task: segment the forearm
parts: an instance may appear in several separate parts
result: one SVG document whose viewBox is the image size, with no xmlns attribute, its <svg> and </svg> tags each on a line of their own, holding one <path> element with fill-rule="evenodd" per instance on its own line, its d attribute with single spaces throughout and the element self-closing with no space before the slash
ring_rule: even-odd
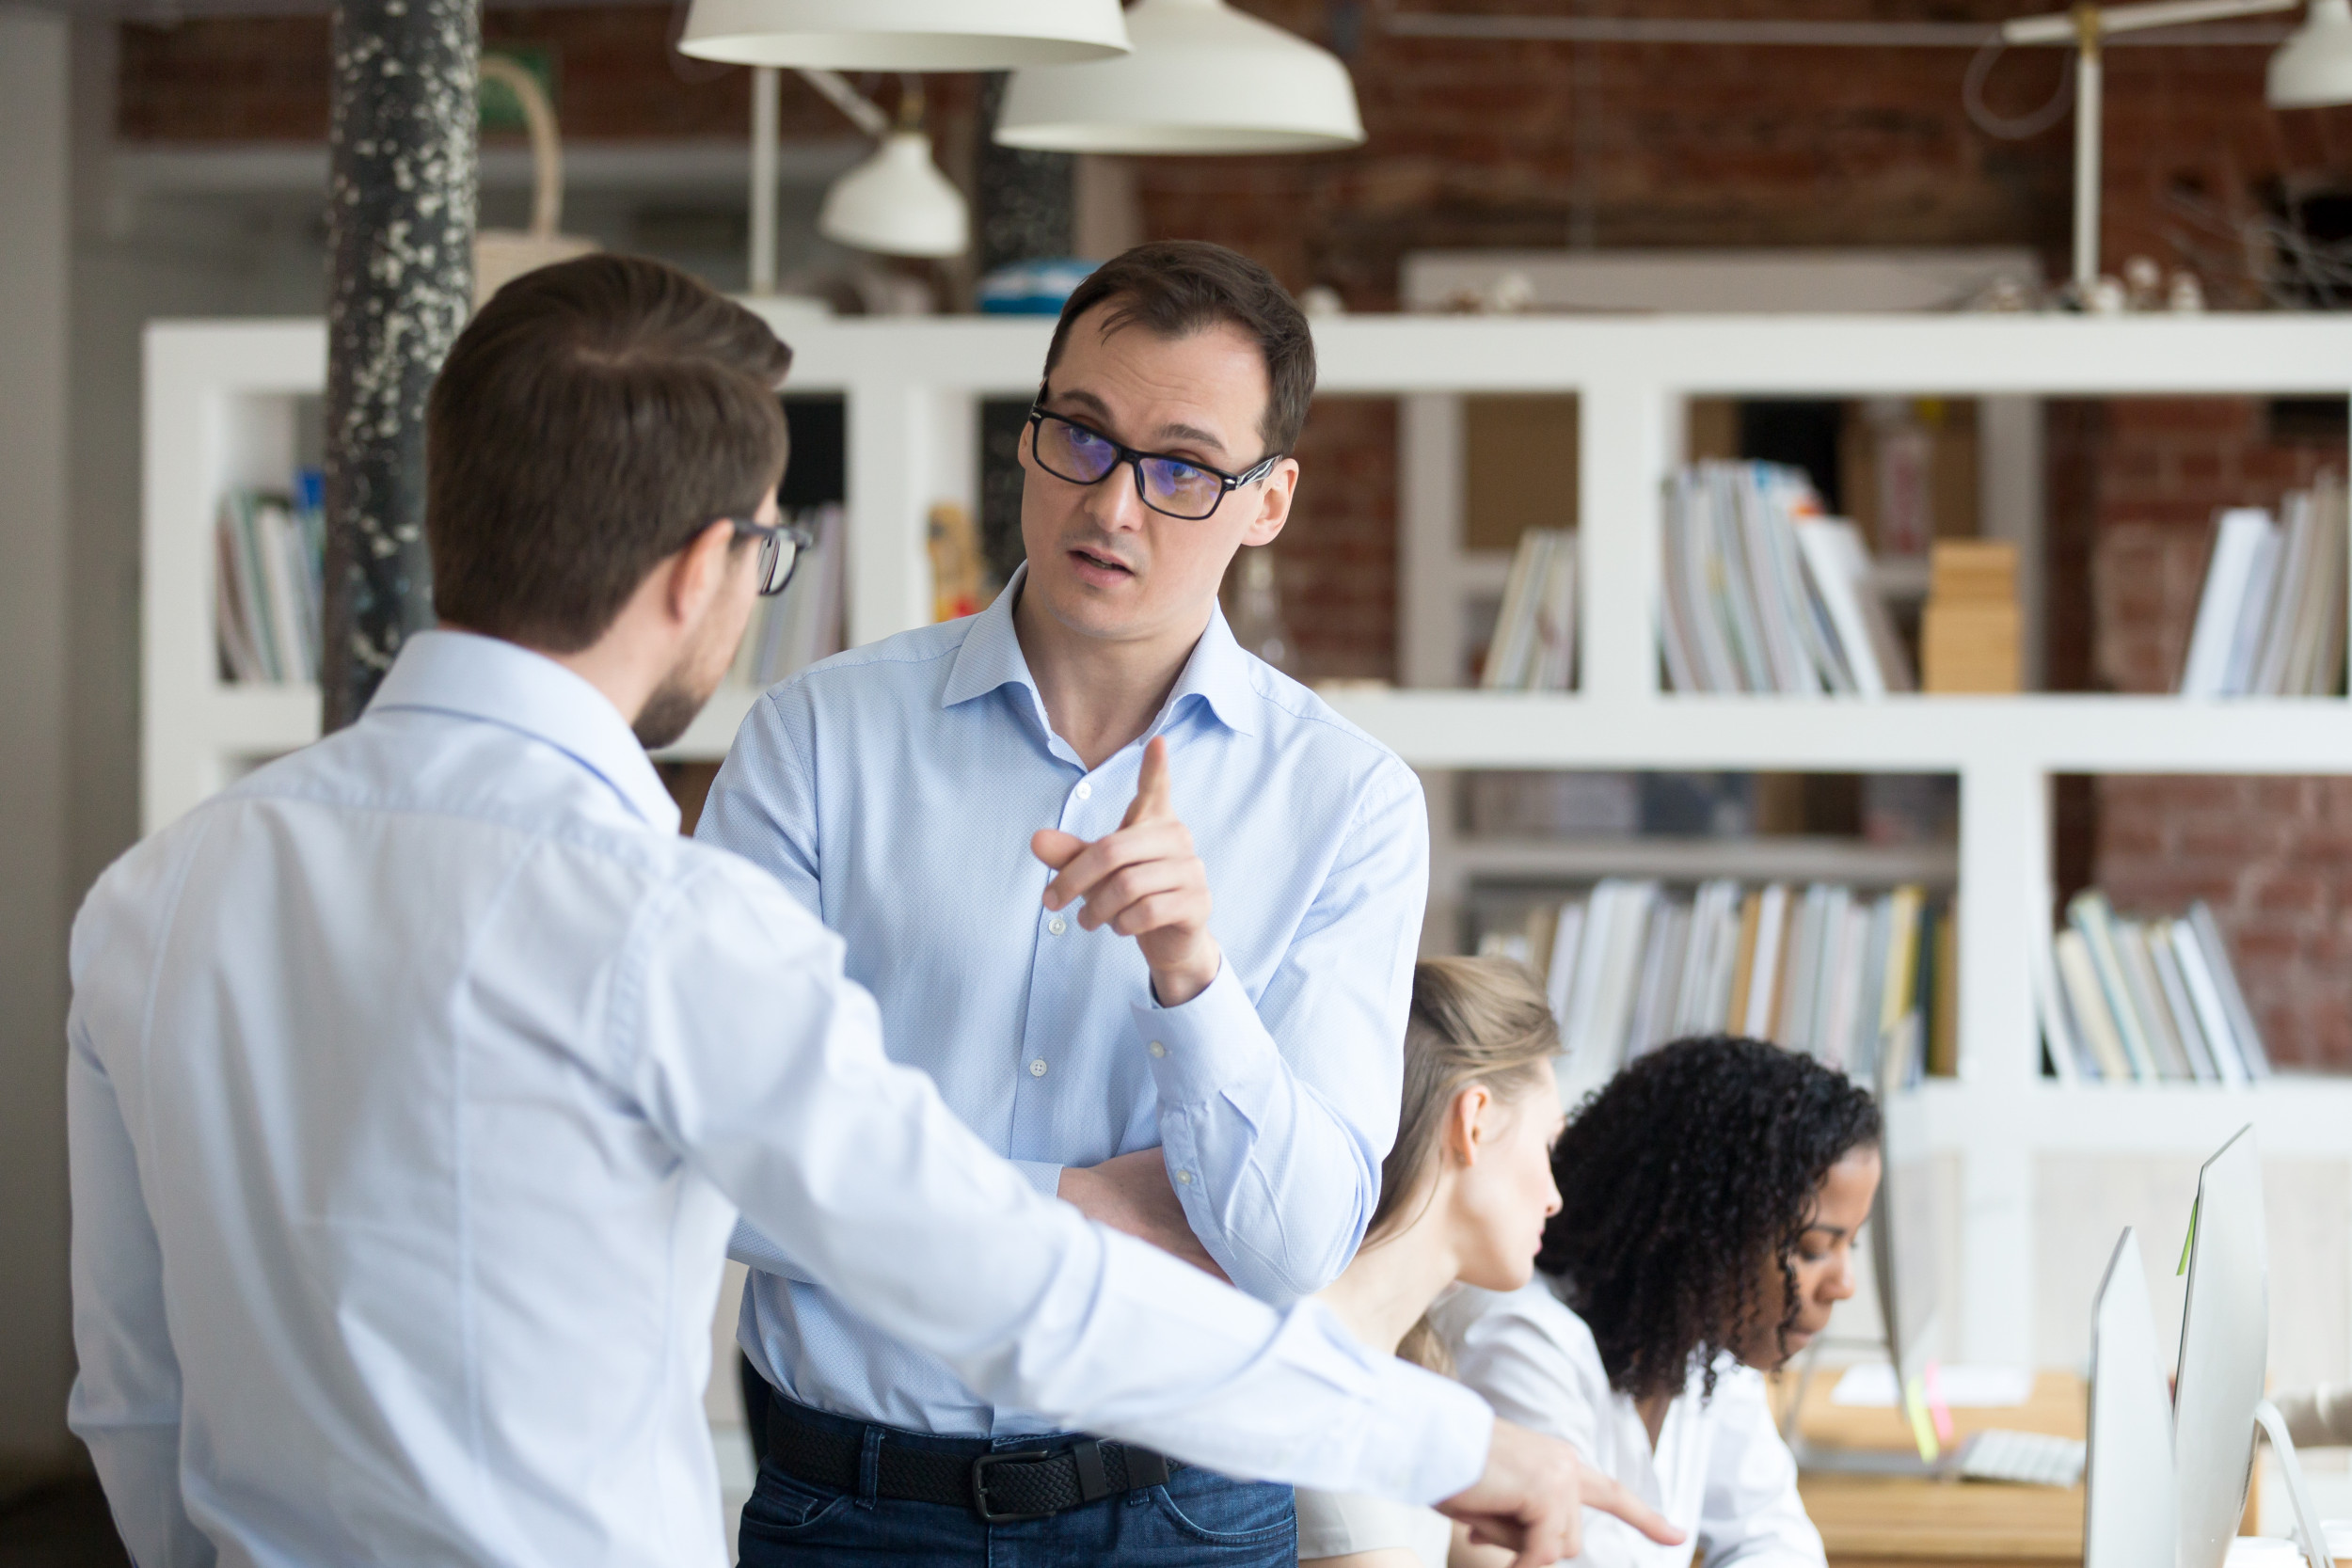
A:
<svg viewBox="0 0 2352 1568">
<path fill-rule="evenodd" d="M 1366 1132 L 1355 1126 L 1291 1068 L 1228 964 L 1201 995 L 1182 1008 L 1136 1007 L 1135 1023 L 1151 1061 L 1159 1101 L 1158 1124 L 1170 1180 L 1194 1233 L 1237 1286 L 1261 1299 L 1279 1304 L 1311 1294 L 1335 1279 L 1356 1249 L 1377 1199 L 1378 1168 Z"/>
</svg>

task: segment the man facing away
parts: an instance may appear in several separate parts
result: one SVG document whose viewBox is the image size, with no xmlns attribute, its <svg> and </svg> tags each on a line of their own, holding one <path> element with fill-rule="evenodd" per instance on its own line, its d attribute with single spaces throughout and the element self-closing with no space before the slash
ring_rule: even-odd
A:
<svg viewBox="0 0 2352 1568">
<path fill-rule="evenodd" d="M 893 1057 L 926 1070 L 964 1122 L 1046 1193 L 1221 1274 L 1260 1300 L 1283 1307 L 1334 1279 L 1360 1242 L 1398 1115 L 1403 1032 L 1425 897 L 1427 829 L 1419 780 L 1395 755 L 1237 644 L 1217 608 L 1217 589 L 1236 550 L 1271 542 L 1287 520 L 1300 468 L 1293 453 L 1314 386 L 1313 344 L 1302 313 L 1264 268 L 1219 245 L 1176 241 L 1131 249 L 1089 277 L 1065 303 L 1022 445 L 1024 565 L 985 612 L 856 649 L 771 689 L 753 709 L 711 790 L 697 833 L 765 866 L 847 941 L 850 973 L 876 995 Z M 769 1449 L 739 1541 L 746 1565 L 850 1560 L 890 1538 L 902 1563 L 965 1561 L 1017 1539 L 1053 1561 L 1159 1560 L 1289 1564 L 1296 1553 L 1290 1490 L 1184 1468 L 1147 1488 L 1059 1494 L 1054 1518 L 1002 1527 L 884 1487 L 867 1509 L 826 1511 L 840 1486 L 802 1455 L 819 1439 L 966 1456 L 1013 1447 L 1057 1454 L 1086 1441 L 1050 1415 L 988 1395 L 762 1243 L 749 1221 L 734 1249 L 755 1268 L 740 1325 L 747 1354 L 771 1387 Z"/>
<path fill-rule="evenodd" d="M 785 433 L 774 393 L 789 356 L 757 319 L 660 264 L 603 255 L 534 273 L 502 290 L 461 336 L 432 394 L 428 520 L 443 629 L 410 641 L 358 725 L 254 774 L 118 860 L 87 900 L 74 930 L 69 1069 L 76 1382 L 70 1411 L 141 1568 L 363 1562 L 723 1564 L 703 1391 L 723 1243 L 740 1210 L 811 1278 L 988 1396 L 1199 1463 L 1328 1486 L 1437 1497 L 1544 1561 L 1573 1538 L 1581 1472 L 1568 1450 L 1496 1422 L 1468 1392 L 1365 1354 L 1315 1307 L 1279 1315 L 1045 1196 L 964 1128 L 924 1078 L 883 1056 L 871 997 L 842 975 L 841 943 L 755 866 L 686 840 L 643 747 L 676 737 L 725 670 L 757 592 L 780 589 L 794 554 L 775 514 Z M 1582 1499 L 1640 1513 L 1600 1481 Z"/>
</svg>

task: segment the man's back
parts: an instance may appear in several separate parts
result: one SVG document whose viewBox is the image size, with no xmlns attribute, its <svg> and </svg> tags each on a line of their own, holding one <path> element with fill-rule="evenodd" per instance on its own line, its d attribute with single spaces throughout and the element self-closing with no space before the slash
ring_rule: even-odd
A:
<svg viewBox="0 0 2352 1568">
<path fill-rule="evenodd" d="M 417 708 L 388 711 L 251 779 L 119 862 L 90 898 L 75 932 L 75 1078 L 88 1059 L 116 1095 L 160 1250 L 162 1301 L 182 1379 L 180 1464 L 189 1513 L 232 1560 L 346 1561 L 356 1543 L 384 1560 L 718 1560 L 723 1549 L 699 1401 L 730 1203 L 689 1168 L 636 1106 L 630 1064 L 605 1055 L 630 921 L 660 916 L 665 892 L 709 875 L 755 876 L 675 836 L 675 816 L 635 778 L 618 785 L 554 745 L 495 723 Z M 140 1418 L 77 1399 L 76 1425 Z"/>
</svg>

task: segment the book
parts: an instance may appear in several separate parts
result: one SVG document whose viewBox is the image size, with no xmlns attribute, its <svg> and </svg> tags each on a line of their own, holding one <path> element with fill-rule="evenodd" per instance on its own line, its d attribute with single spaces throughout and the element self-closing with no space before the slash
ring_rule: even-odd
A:
<svg viewBox="0 0 2352 1568">
<path fill-rule="evenodd" d="M 2209 906 L 2201 899 L 2192 904 L 2187 917 L 2230 1024 L 2230 1032 L 2250 1080 L 2258 1081 L 2272 1076 L 2272 1069 L 2264 1042 L 2240 989 L 2234 971 Z"/>
<path fill-rule="evenodd" d="M 2266 544 L 2277 532 L 2268 511 L 2258 508 L 2235 508 L 2223 510 L 2217 520 L 2215 538 L 2204 577 L 2191 639 L 2178 689 L 2183 696 L 2216 697 L 2230 693 L 2231 661 L 2237 639 L 2239 617 L 2246 612 L 2248 590 Z"/>
<path fill-rule="evenodd" d="M 2153 1084 L 2160 1075 L 2144 1026 L 2134 1010 L 2115 942 L 2111 910 L 2104 895 L 2092 890 L 2078 895 L 2069 904 L 2069 917 L 2083 935 L 2135 1080 Z"/>
<path fill-rule="evenodd" d="M 1739 1033 L 1755 1038 L 1771 1038 L 1773 1035 L 1788 897 L 1788 885 L 1776 882 L 1767 886 L 1759 895 L 1755 940 L 1748 965 L 1750 981 L 1745 1008 L 1740 1009 Z"/>
<path fill-rule="evenodd" d="M 1554 923 L 1554 938 L 1546 965 L 1547 994 L 1555 1021 L 1564 1027 L 1569 1012 L 1578 961 L 1581 949 L 1582 929 L 1587 914 L 1587 903 L 1583 900 L 1573 900 L 1559 907 Z"/>
<path fill-rule="evenodd" d="M 1947 1077 L 1959 1075 L 1959 1036 L 1958 907 L 1956 903 L 1929 912 L 1932 920 L 1933 941 L 1922 942 L 1923 951 L 1932 955 L 1932 984 L 1926 1011 L 1928 1034 L 1925 1070 L 1929 1075 Z"/>
<path fill-rule="evenodd" d="M 1808 518 L 1795 523 L 1797 539 L 1805 561 L 1809 581 L 1837 636 L 1838 644 L 1858 694 L 1868 699 L 1915 689 L 1908 655 L 1881 594 L 1871 583 L 1869 562 L 1857 528 L 1842 518 Z"/>
<path fill-rule="evenodd" d="M 2175 956 L 2220 1081 L 2232 1086 L 2245 1086 L 2252 1076 L 2235 1039 L 2233 1024 L 2208 964 L 2196 929 L 2190 921 L 2174 921 L 2169 930 Z"/>
<path fill-rule="evenodd" d="M 2029 966 L 2038 1020 L 2051 1077 L 2069 1086 L 2081 1083 L 2087 1074 L 2079 1055 L 2082 1046 L 2058 978 L 2053 946 L 2032 942 L 2028 946 Z M 2095 1064 L 2090 1073 L 2095 1077 Z"/>
<path fill-rule="evenodd" d="M 2147 951 L 2174 1028 L 2185 1054 L 2191 1076 L 2200 1083 L 2220 1083 L 2220 1073 L 2205 1037 L 2181 968 L 2173 937 L 2174 921 L 2159 919 L 2148 923 L 2145 931 Z"/>
<path fill-rule="evenodd" d="M 2080 929 L 2072 927 L 2058 933 L 2054 942 L 2055 959 L 2074 1022 L 2079 1026 L 2101 1080 L 2122 1083 L 2134 1082 L 2136 1075 L 2114 1020 L 2106 989 L 2097 974 L 2087 940 Z"/>
<path fill-rule="evenodd" d="M 2165 1081 L 2189 1081 L 2193 1076 L 2189 1061 L 2154 970 L 2144 926 L 2137 920 L 2120 919 L 2112 921 L 2112 935 L 2131 1009 L 2142 1027 L 2159 1078 Z"/>
</svg>

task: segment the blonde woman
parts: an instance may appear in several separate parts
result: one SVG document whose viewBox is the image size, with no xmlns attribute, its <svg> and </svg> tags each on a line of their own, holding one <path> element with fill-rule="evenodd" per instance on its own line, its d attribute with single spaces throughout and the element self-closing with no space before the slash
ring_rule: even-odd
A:
<svg viewBox="0 0 2352 1568">
<path fill-rule="evenodd" d="M 1565 1123 L 1551 1063 L 1560 1047 L 1548 1004 L 1527 971 L 1509 959 L 1440 958 L 1417 965 L 1406 1038 L 1404 1089 L 1397 1137 L 1384 1164 L 1379 1201 L 1357 1258 L 1321 1297 L 1366 1344 L 1444 1370 L 1443 1353 L 1424 1316 L 1434 1301 L 1459 1282 L 1508 1293 L 1530 1281 L 1548 1217 L 1562 1206 L 1550 1171 L 1549 1148 Z M 1459 1528 L 1429 1509 L 1301 1489 L 1296 1497 L 1300 1560 L 1332 1568 L 1445 1568 Z"/>
</svg>

